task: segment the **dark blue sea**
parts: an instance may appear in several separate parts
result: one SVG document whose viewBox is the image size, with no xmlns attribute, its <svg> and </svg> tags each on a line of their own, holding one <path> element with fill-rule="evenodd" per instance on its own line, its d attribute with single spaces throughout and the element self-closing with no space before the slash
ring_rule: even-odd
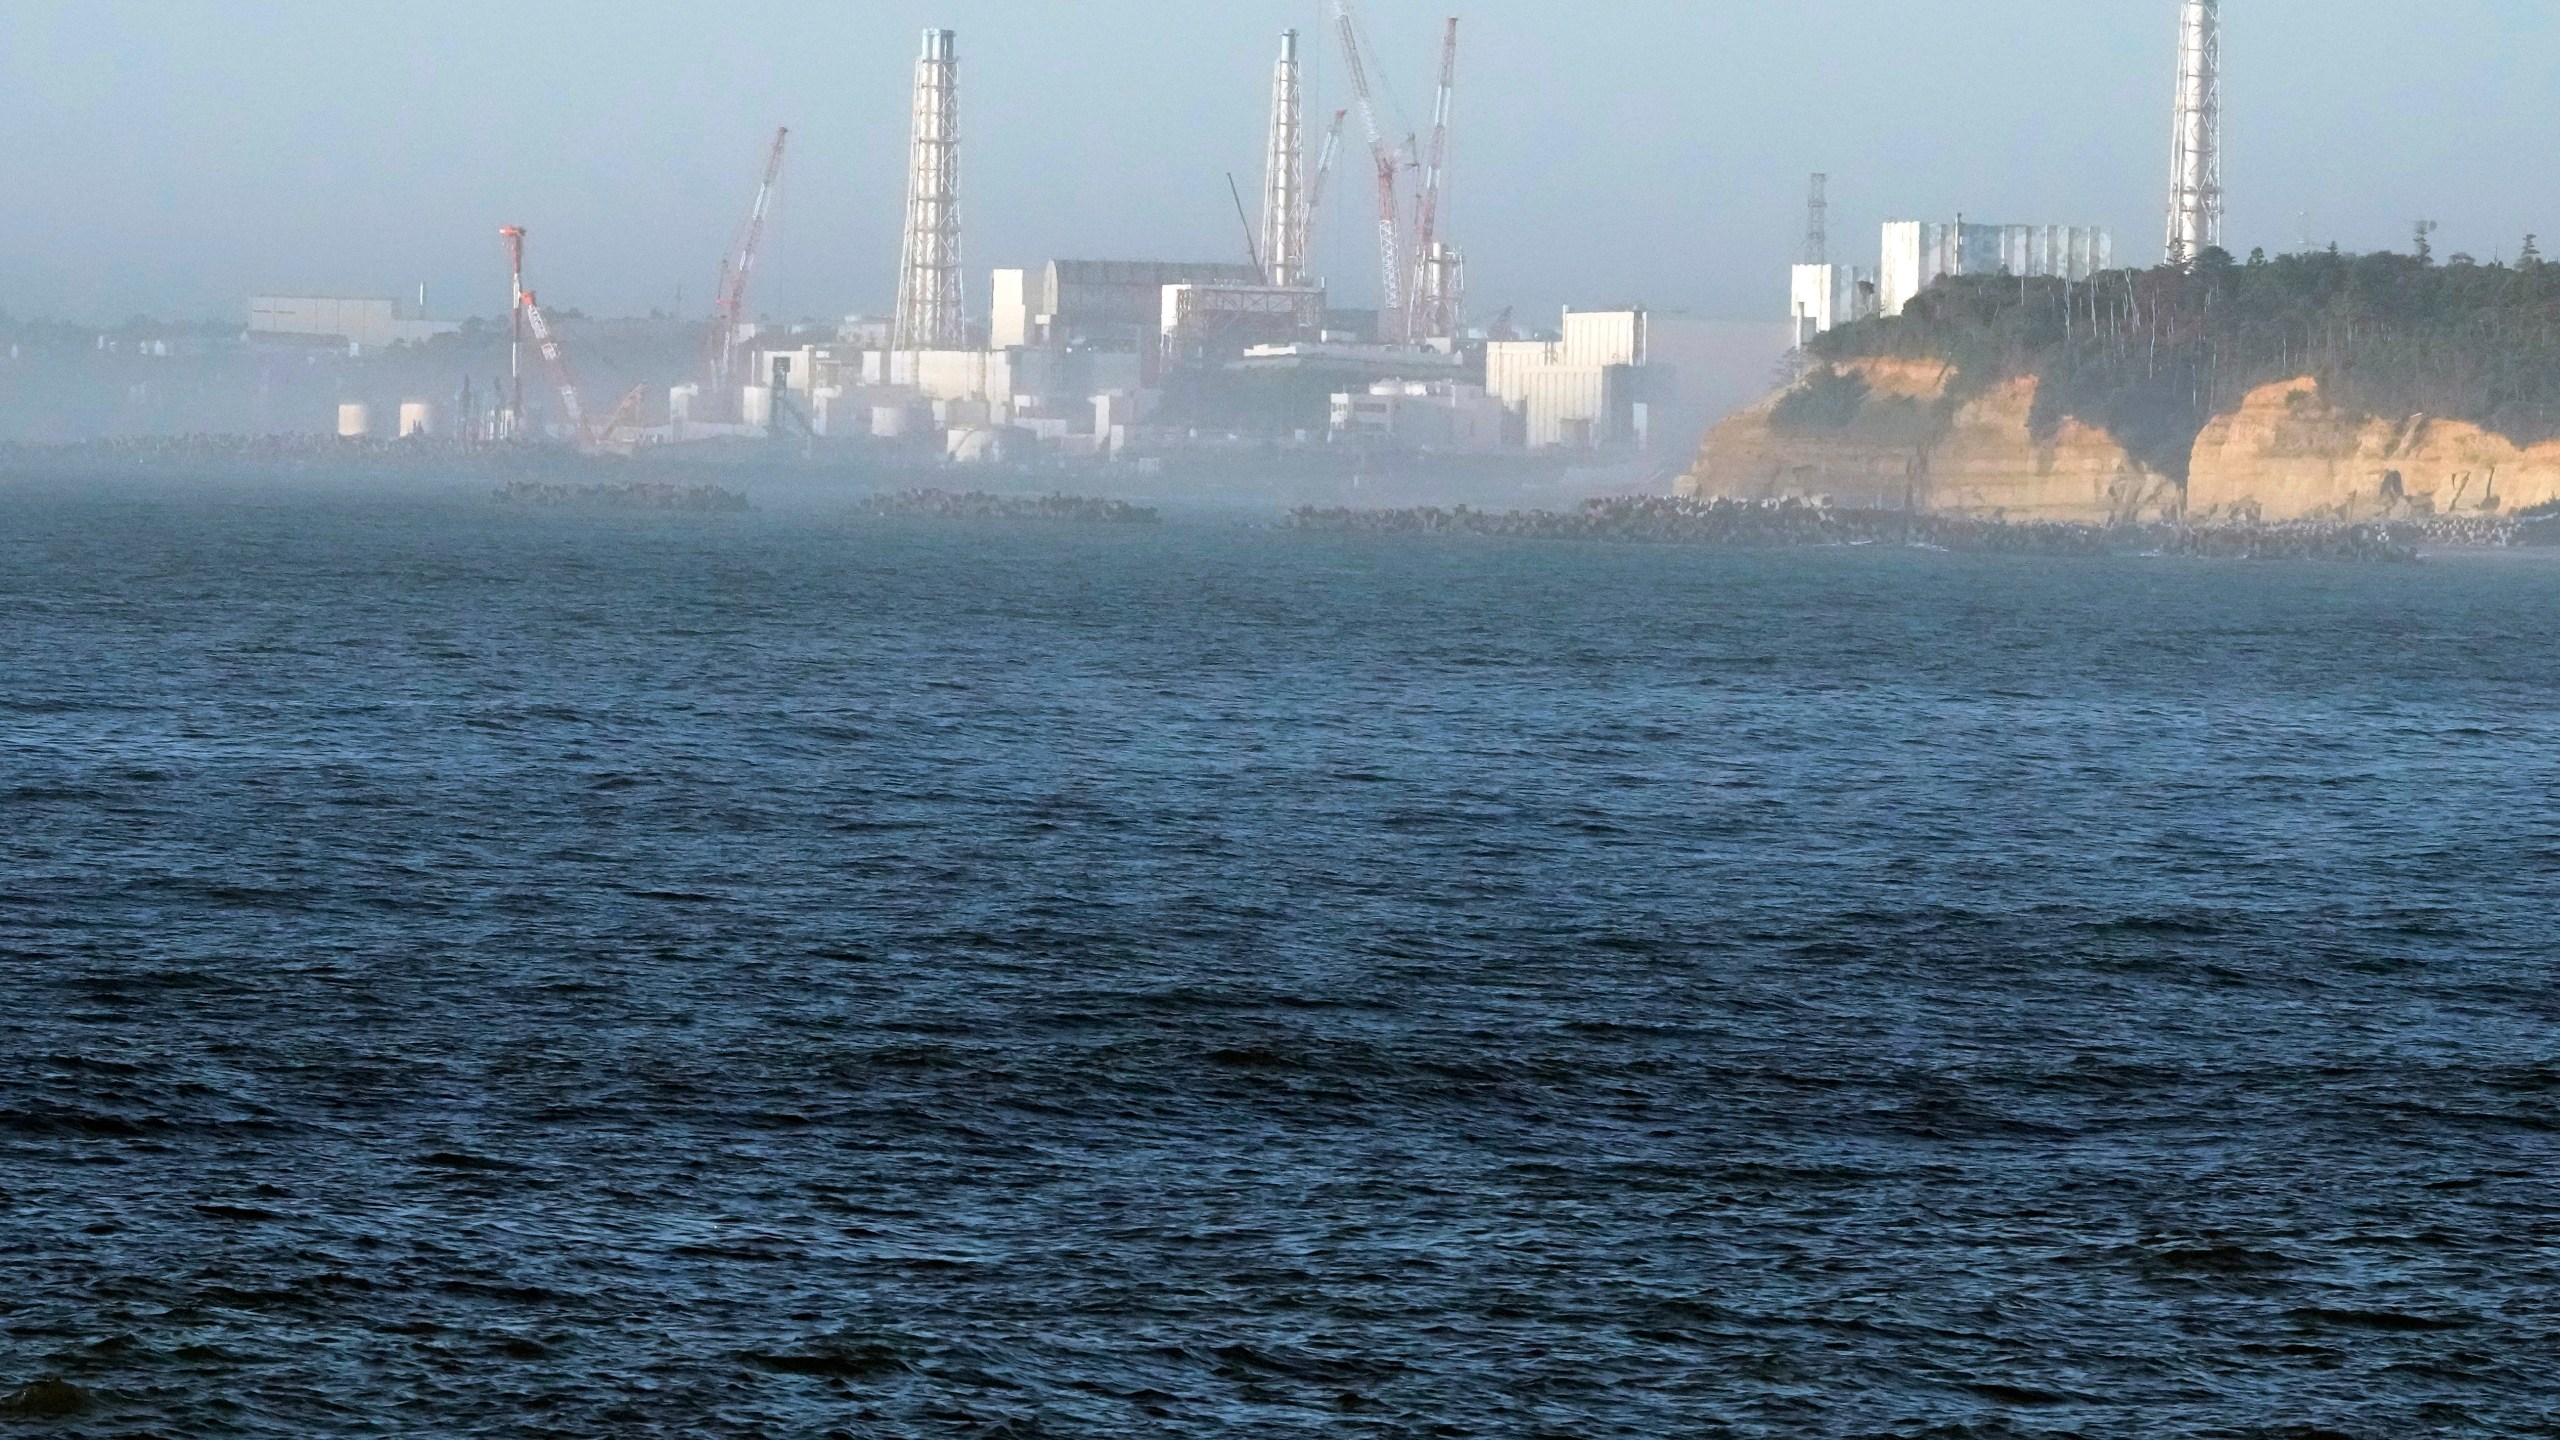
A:
<svg viewBox="0 0 2560 1440">
<path fill-rule="evenodd" d="M 2402 1437 L 2560 1434 L 2560 562 L 2456 555 L 2405 568 L 1304 536 L 1238 511 L 1138 527 L 869 520 L 819 496 L 730 517 L 515 512 L 480 496 L 140 483 L 0 486 L 0 1434 L 93 1437 Z"/>
</svg>

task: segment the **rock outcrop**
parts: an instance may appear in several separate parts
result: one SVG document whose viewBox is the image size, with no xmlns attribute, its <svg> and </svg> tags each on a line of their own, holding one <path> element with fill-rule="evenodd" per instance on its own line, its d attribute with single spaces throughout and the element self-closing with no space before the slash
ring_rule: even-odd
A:
<svg viewBox="0 0 2560 1440">
<path fill-rule="evenodd" d="M 2316 380 L 2304 378 L 2262 387 L 2250 394 L 2236 412 L 2211 421 L 2197 439 L 2188 486 L 2188 511 L 2199 519 L 2260 518 L 2271 521 L 2330 518 L 2354 521 L 2422 516 L 2511 513 L 2560 499 L 2560 441 L 2521 447 L 2472 423 L 2417 416 L 2400 422 L 2355 416 L 2327 403 Z"/>
<path fill-rule="evenodd" d="M 2038 389 L 2036 380 L 2027 377 L 2005 383 L 1959 407 L 1927 459 L 1927 509 L 1970 517 L 2091 524 L 2140 523 L 2176 515 L 2181 493 L 2174 479 L 2148 471 L 2105 431 L 2066 416 L 2047 439 L 2035 436 L 2030 423 Z"/>
<path fill-rule="evenodd" d="M 1939 404 L 1951 373 L 1946 366 L 1887 359 L 1865 359 L 1842 363 L 1833 370 L 1860 380 L 1870 399 L 1856 414 L 1817 428 L 1787 426 L 1781 415 L 1793 390 L 1783 391 L 1717 425 L 1705 439 L 1698 463 L 1677 488 L 1682 497 L 1749 500 L 1824 499 L 1851 509 L 1921 509 L 1927 452 L 1937 429 L 1927 412 Z"/>
<path fill-rule="evenodd" d="M 1985 518 L 2101 524 L 2162 518 L 2177 513 L 2181 492 L 2174 479 L 2148 471 L 2102 430 L 2067 418 L 2048 436 L 2038 437 L 2031 423 L 2038 387 L 2033 378 L 2014 379 L 1949 410 L 1945 400 L 1951 373 L 1946 366 L 1899 359 L 1859 359 L 1829 367 L 1824 379 L 1857 381 L 1866 397 L 1853 414 L 1824 415 L 1811 424 L 1790 417 L 1789 390 L 1722 423 L 1710 434 L 1680 494 L 1698 498 L 1827 500 L 1851 508 L 1913 509 Z"/>
<path fill-rule="evenodd" d="M 1950 408 L 1946 367 L 1900 359 L 1844 361 L 1714 428 L 1678 493 L 1699 499 L 1818 500 L 1856 509 L 1901 509 L 2021 522 L 2142 523 L 2183 517 L 2199 523 L 2410 520 L 2433 516 L 2495 516 L 2560 501 L 2560 440 L 2524 447 L 2471 423 L 2419 416 L 2397 421 L 2357 416 L 2330 404 L 2309 377 L 2263 387 L 2201 430 L 2184 483 L 2143 466 L 2103 429 L 2066 417 L 2040 437 L 2033 422 L 2038 385 L 2032 377 L 2005 382 Z M 1836 403 L 1806 406 L 1809 387 L 1825 387 Z"/>
</svg>

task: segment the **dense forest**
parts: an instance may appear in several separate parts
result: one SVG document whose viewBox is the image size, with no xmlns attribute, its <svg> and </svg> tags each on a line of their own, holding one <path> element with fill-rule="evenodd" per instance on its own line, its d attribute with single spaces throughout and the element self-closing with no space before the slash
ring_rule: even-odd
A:
<svg viewBox="0 0 2560 1440">
<path fill-rule="evenodd" d="M 1847 325 L 1814 340 L 1807 357 L 1815 364 L 1874 355 L 1949 361 L 1959 376 L 1951 405 L 2004 380 L 2033 375 L 2040 383 L 2034 424 L 2047 435 L 2067 416 L 2104 428 L 2153 470 L 2184 479 L 2196 434 L 2253 388 L 2306 374 L 2319 380 L 2329 401 L 2356 413 L 2398 418 L 2419 414 L 2471 421 L 2523 445 L 2560 437 L 2560 263 L 2544 262 L 2529 236 L 2517 263 L 2482 264 L 2460 254 L 2441 264 L 2429 253 L 2252 255 L 2245 263 L 2214 249 L 2192 268 L 2109 272 L 2085 281 L 1991 277 L 1949 278 L 1913 300 L 1902 317 Z M 1819 428 L 1861 408 L 1854 380 L 1819 375 L 1776 417 L 1787 426 Z"/>
</svg>

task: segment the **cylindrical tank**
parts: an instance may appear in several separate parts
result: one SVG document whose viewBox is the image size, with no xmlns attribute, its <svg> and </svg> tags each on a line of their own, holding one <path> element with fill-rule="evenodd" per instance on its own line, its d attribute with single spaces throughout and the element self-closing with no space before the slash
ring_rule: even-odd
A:
<svg viewBox="0 0 2560 1440">
<path fill-rule="evenodd" d="M 358 403 L 348 403 L 340 405 L 338 415 L 338 436 L 343 439 L 363 439 L 371 435 L 371 414 L 369 406 Z"/>
<path fill-rule="evenodd" d="M 912 413 L 910 407 L 903 405 L 874 406 L 872 414 L 872 435 L 882 439 L 905 439 L 910 432 Z"/>
<path fill-rule="evenodd" d="M 742 393 L 741 418 L 746 425 L 758 429 L 771 429 L 774 416 L 774 400 L 772 388 L 765 386 L 746 386 Z"/>
<path fill-rule="evenodd" d="M 425 438 L 432 435 L 434 430 L 432 405 L 424 402 L 404 402 L 400 408 L 398 434 L 401 439 Z"/>
</svg>

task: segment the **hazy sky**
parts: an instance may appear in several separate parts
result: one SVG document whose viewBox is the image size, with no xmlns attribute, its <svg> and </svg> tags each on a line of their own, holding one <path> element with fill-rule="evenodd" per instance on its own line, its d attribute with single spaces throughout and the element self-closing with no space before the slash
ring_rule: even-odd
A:
<svg viewBox="0 0 2560 1440">
<path fill-rule="evenodd" d="M 439 314 L 496 313 L 506 297 L 495 230 L 510 221 L 532 228 L 536 286 L 552 305 L 625 313 L 704 302 L 774 126 L 793 126 L 796 151 L 760 309 L 816 316 L 885 309 L 893 293 L 910 75 L 922 26 L 957 28 L 964 61 L 965 194 L 973 307 L 990 268 L 1057 257 L 1241 259 L 1226 172 L 1254 193 L 1275 32 L 1317 24 L 1316 0 L 409 0 L 0 0 L 0 132 L 10 140 L 0 215 L 0 309 L 43 317 L 238 316 L 252 290 L 409 294 L 423 281 Z M 1872 262 L 1875 221 L 1895 217 L 2108 224 L 2129 260 L 2157 255 L 2166 176 L 2176 0 L 1459 0 L 1467 26 L 1451 206 L 1478 309 L 1637 302 L 1736 318 L 1781 315 L 1808 171 L 1833 174 L 1835 257 Z M 2528 229 L 2560 239 L 2560 5 L 2551 0 L 2225 0 L 2232 247 L 2337 239 L 2352 247 L 2404 246 L 2417 216 L 2441 220 L 2440 249 L 2511 254 Z M 1394 88 L 1408 112 L 1425 112 L 1444 0 L 1364 0 Z M 1376 289 L 1361 222 L 1374 194 L 1356 155 L 1339 178 L 1321 262 L 1345 304 Z M 1332 47 L 1313 44 L 1326 108 L 1340 102 Z"/>
</svg>

